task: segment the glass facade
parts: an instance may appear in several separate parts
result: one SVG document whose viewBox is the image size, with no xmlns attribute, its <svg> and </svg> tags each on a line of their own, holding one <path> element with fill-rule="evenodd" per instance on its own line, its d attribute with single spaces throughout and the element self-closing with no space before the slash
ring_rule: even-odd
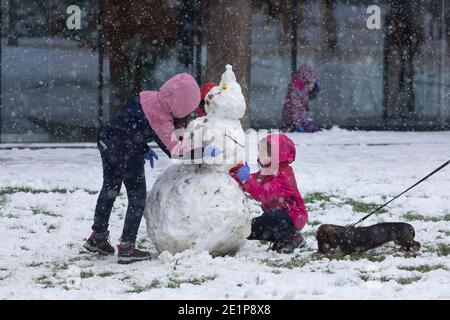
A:
<svg viewBox="0 0 450 320">
<path fill-rule="evenodd" d="M 366 24 L 371 1 L 324 0 L 320 1 L 255 1 L 252 10 L 250 109 L 252 127 L 258 128 L 279 128 L 281 124 L 281 110 L 292 71 L 293 52 L 297 52 L 295 65 L 311 64 L 317 71 L 323 87 L 319 97 L 311 103 L 310 114 L 319 125 L 326 127 L 337 125 L 348 128 L 377 129 L 446 129 L 450 124 L 450 60 L 450 40 L 449 4 L 444 0 L 413 0 L 398 6 L 396 1 L 380 1 L 381 29 L 369 29 Z M 123 16 L 115 15 L 122 22 L 121 41 L 113 53 L 116 37 L 107 37 L 103 22 L 112 9 L 101 1 L 47 1 L 1 0 L 2 23 L 1 52 L 1 142 L 69 142 L 94 141 L 102 120 L 109 117 L 115 90 L 110 82 L 123 83 L 122 98 L 126 99 L 142 90 L 154 89 L 174 73 L 185 71 L 193 73 L 200 80 L 207 66 L 207 39 L 205 31 L 196 37 L 199 16 L 207 17 L 208 1 L 179 1 L 186 6 L 180 9 L 170 1 L 156 1 L 158 13 L 145 16 L 147 1 L 136 1 L 132 11 Z M 70 29 L 70 22 L 76 22 L 76 11 L 67 10 L 71 4 L 80 8 L 80 26 Z M 163 17 L 164 25 L 158 21 L 153 27 L 149 21 L 156 16 Z M 296 35 L 291 29 L 296 18 Z M 120 33 L 113 28 L 113 35 Z M 123 54 L 117 57 L 117 50 Z"/>
</svg>

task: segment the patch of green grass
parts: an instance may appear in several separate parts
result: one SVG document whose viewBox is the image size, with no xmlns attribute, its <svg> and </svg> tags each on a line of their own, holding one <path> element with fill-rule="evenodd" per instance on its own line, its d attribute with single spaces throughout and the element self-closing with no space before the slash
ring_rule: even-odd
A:
<svg viewBox="0 0 450 320">
<path fill-rule="evenodd" d="M 17 193 L 21 192 L 28 193 L 36 194 L 43 193 L 64 193 L 64 194 L 68 192 L 68 190 L 63 188 L 43 189 L 37 189 L 29 187 L 8 187 L 0 189 L 0 196 L 4 195 Z"/>
<path fill-rule="evenodd" d="M 428 251 L 437 253 L 437 254 L 439 257 L 444 256 L 449 256 L 450 254 L 450 245 L 443 243 L 438 243 L 437 245 L 433 247 L 429 246 L 427 247 Z"/>
<path fill-rule="evenodd" d="M 368 203 L 362 202 L 351 198 L 348 198 L 344 199 L 343 204 L 350 205 L 354 209 L 352 210 L 356 212 L 367 213 L 374 211 L 375 209 L 379 207 L 379 205 L 374 203 Z M 388 211 L 386 209 L 382 209 L 377 212 L 379 213 L 384 213 Z"/>
<path fill-rule="evenodd" d="M 382 283 L 387 282 L 394 280 L 395 281 L 401 285 L 407 285 L 417 281 L 421 279 L 421 276 L 417 276 L 404 278 L 400 278 L 396 279 L 397 278 L 383 277 L 377 277 L 372 274 L 365 273 L 361 273 L 360 276 L 361 280 L 366 281 L 377 281 Z"/>
<path fill-rule="evenodd" d="M 159 280 L 155 279 L 149 284 L 145 285 L 139 285 L 133 282 L 131 285 L 131 289 L 127 290 L 126 293 L 140 293 L 146 291 L 148 291 L 154 289 L 161 288 L 161 284 Z"/>
<path fill-rule="evenodd" d="M 5 205 L 7 200 L 5 195 L 0 195 L 0 208 L 3 208 Z"/>
<path fill-rule="evenodd" d="M 450 255 L 450 245 L 449 245 L 445 243 L 438 243 L 438 244 L 434 246 L 432 245 L 423 245 L 423 251 L 428 252 L 436 253 L 439 257 L 446 257 Z"/>
<path fill-rule="evenodd" d="M 384 255 L 373 250 L 368 250 L 370 251 L 361 252 L 357 252 L 350 254 L 343 258 L 339 258 L 342 259 L 348 259 L 352 261 L 358 261 L 356 260 L 366 259 L 372 262 L 379 262 L 384 261 L 386 257 Z"/>
<path fill-rule="evenodd" d="M 446 270 L 448 270 L 447 266 L 440 264 L 434 265 L 430 265 L 422 264 L 424 265 L 412 266 L 398 266 L 397 268 L 401 270 L 412 271 L 417 271 L 423 273 L 429 272 L 435 270 L 441 269 Z"/>
<path fill-rule="evenodd" d="M 379 205 L 375 203 L 368 203 L 364 202 L 351 198 L 340 198 L 337 196 L 331 194 L 319 192 L 316 192 L 308 194 L 304 197 L 305 204 L 310 205 L 319 202 L 321 209 L 325 209 L 328 203 L 332 202 L 333 197 L 339 201 L 336 204 L 337 206 L 348 205 L 352 206 L 353 211 L 358 212 L 364 213 L 368 213 L 376 209 Z M 378 212 L 382 213 L 387 212 L 387 209 L 382 209 Z"/>
<path fill-rule="evenodd" d="M 61 217 L 61 215 L 56 214 L 46 210 L 40 209 L 36 207 L 32 207 L 31 210 L 33 215 L 44 215 L 54 217 Z"/>
<path fill-rule="evenodd" d="M 43 285 L 44 288 L 50 288 L 54 287 L 54 286 L 53 282 L 49 279 L 47 275 L 42 275 L 42 276 L 36 279 L 35 278 L 35 282 L 41 285 Z"/>
<path fill-rule="evenodd" d="M 306 204 L 311 204 L 317 202 L 330 202 L 333 195 L 325 193 L 319 192 L 313 192 L 315 193 L 310 193 L 306 195 L 303 199 Z"/>
<path fill-rule="evenodd" d="M 325 256 L 319 255 L 311 255 L 308 257 L 302 257 L 299 255 L 295 255 L 288 260 L 267 258 L 260 260 L 260 262 L 274 268 L 281 268 L 288 269 L 301 268 L 307 264 L 313 261 L 321 260 L 321 259 L 325 258 Z"/>
<path fill-rule="evenodd" d="M 94 276 L 94 273 L 91 271 L 81 271 L 80 274 L 80 278 L 83 279 L 90 278 Z"/>
<path fill-rule="evenodd" d="M 194 277 L 186 279 L 179 279 L 169 278 L 169 281 L 166 286 L 168 288 L 179 288 L 181 284 L 186 283 L 194 285 L 200 285 L 206 282 L 214 280 L 217 276 L 203 276 L 199 277 Z"/>
<path fill-rule="evenodd" d="M 98 276 L 103 278 L 112 276 L 112 275 L 116 274 L 116 273 L 109 271 L 105 271 L 103 272 L 102 272 L 96 275 L 98 275 Z"/>
<path fill-rule="evenodd" d="M 33 262 L 27 265 L 27 267 L 38 267 L 44 264 L 42 263 L 44 262 L 37 262 L 33 261 Z"/>
<path fill-rule="evenodd" d="M 98 191 L 94 190 L 92 190 L 84 188 L 83 190 L 82 188 L 82 190 L 91 195 L 94 195 L 98 194 Z"/>
<path fill-rule="evenodd" d="M 401 257 L 407 259 L 412 258 L 416 258 L 418 256 L 420 251 L 418 252 L 410 251 L 406 251 L 400 250 L 402 251 L 396 251 L 391 254 L 395 257 Z"/>
<path fill-rule="evenodd" d="M 369 281 L 376 281 L 385 282 L 390 281 L 390 279 L 384 278 L 380 278 L 375 275 L 371 273 L 367 273 L 364 272 L 360 273 L 360 279 L 366 282 Z"/>
<path fill-rule="evenodd" d="M 307 231 L 303 232 L 302 230 L 301 234 L 302 234 L 304 238 L 312 237 L 316 237 L 316 231 L 314 230 L 310 230 L 312 231 Z"/>
<path fill-rule="evenodd" d="M 57 193 L 61 194 L 72 193 L 79 190 L 83 190 L 83 191 L 88 193 L 89 194 L 94 195 L 98 193 L 98 191 L 86 189 L 78 189 L 70 190 L 63 188 L 42 189 L 38 189 L 29 187 L 6 187 L 0 189 L 0 197 L 5 195 L 17 193 L 21 192 L 28 193 L 36 194 L 47 193 Z"/>
<path fill-rule="evenodd" d="M 401 285 L 406 285 L 410 284 L 414 282 L 416 282 L 421 279 L 421 276 L 417 276 L 413 277 L 404 278 L 394 279 Z"/>
<path fill-rule="evenodd" d="M 67 270 L 69 266 L 68 263 L 64 262 L 63 263 L 57 262 L 53 262 L 53 270 L 54 272 L 58 270 Z"/>
<path fill-rule="evenodd" d="M 407 221 L 416 221 L 435 222 L 446 221 L 450 221 L 450 214 L 448 214 L 441 216 L 433 216 L 433 217 L 421 215 L 422 214 L 417 214 L 410 212 L 409 212 L 402 216 Z"/>
<path fill-rule="evenodd" d="M 137 248 L 143 250 L 148 249 L 148 239 L 144 238 L 142 238 L 137 241 Z"/>
</svg>

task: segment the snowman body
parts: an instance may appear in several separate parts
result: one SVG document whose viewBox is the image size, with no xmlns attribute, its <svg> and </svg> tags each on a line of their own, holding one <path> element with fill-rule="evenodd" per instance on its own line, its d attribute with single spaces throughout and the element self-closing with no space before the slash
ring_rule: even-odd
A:
<svg viewBox="0 0 450 320">
<path fill-rule="evenodd" d="M 185 161 L 171 165 L 155 182 L 147 200 L 145 215 L 148 233 L 158 252 L 168 251 L 173 254 L 188 249 L 205 250 L 214 256 L 220 256 L 236 252 L 245 241 L 250 232 L 250 223 L 251 219 L 246 197 L 236 181 L 229 176 L 228 169 L 245 159 L 245 136 L 239 120 L 245 114 L 245 101 L 240 87 L 235 78 L 231 66 L 227 65 L 227 69 L 223 75 L 220 85 L 211 89 L 205 100 L 207 116 L 196 119 L 190 123 L 187 129 L 194 141 L 200 141 L 203 146 L 211 145 L 221 150 L 216 157 L 204 156 L 200 165 Z"/>
</svg>

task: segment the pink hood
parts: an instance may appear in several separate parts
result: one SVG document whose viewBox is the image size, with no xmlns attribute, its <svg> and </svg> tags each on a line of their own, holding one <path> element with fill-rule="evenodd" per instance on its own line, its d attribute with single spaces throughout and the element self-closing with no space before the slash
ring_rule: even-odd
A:
<svg viewBox="0 0 450 320">
<path fill-rule="evenodd" d="M 290 163 L 295 160 L 296 152 L 295 145 L 293 141 L 287 136 L 283 134 L 269 134 L 267 137 L 267 141 L 271 144 L 271 148 L 274 159 L 277 159 L 279 164 Z"/>
<path fill-rule="evenodd" d="M 188 115 L 196 109 L 200 102 L 200 89 L 197 83 L 193 77 L 186 73 L 178 74 L 166 81 L 159 91 L 144 91 L 140 93 L 140 100 L 144 113 L 147 118 L 152 129 L 172 154 L 182 152 L 190 150 L 180 150 L 174 147 L 179 146 L 179 142 L 174 133 L 174 119 L 182 118 Z"/>
</svg>

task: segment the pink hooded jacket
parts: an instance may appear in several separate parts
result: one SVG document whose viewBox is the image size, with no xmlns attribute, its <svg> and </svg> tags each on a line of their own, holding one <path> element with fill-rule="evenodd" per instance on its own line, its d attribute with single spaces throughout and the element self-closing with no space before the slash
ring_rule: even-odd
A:
<svg viewBox="0 0 450 320">
<path fill-rule="evenodd" d="M 151 127 L 173 156 L 174 155 L 181 155 L 190 150 L 190 146 L 183 146 L 174 133 L 174 120 L 185 117 L 195 110 L 200 102 L 200 89 L 197 83 L 193 77 L 187 73 L 183 73 L 174 76 L 162 85 L 159 91 L 142 91 L 140 94 L 140 102 L 145 115 L 148 120 Z"/>
<path fill-rule="evenodd" d="M 309 103 L 312 98 L 308 89 L 308 85 L 315 82 L 317 79 L 316 71 L 311 67 L 305 64 L 303 64 L 298 71 L 293 74 L 291 81 L 288 87 L 287 94 L 284 102 L 282 115 L 283 127 L 286 128 L 295 128 L 302 127 L 307 120 L 307 114 L 309 110 Z"/>
<path fill-rule="evenodd" d="M 279 165 L 278 170 L 272 175 L 262 175 L 261 171 L 251 174 L 249 178 L 242 184 L 235 174 L 242 164 L 235 167 L 230 170 L 230 175 L 235 178 L 244 190 L 254 197 L 255 200 L 259 201 L 264 212 L 276 209 L 281 210 L 289 214 L 296 229 L 301 230 L 307 222 L 308 216 L 303 199 L 298 189 L 294 173 L 289 164 L 295 160 L 295 145 L 285 134 L 272 134 L 267 136 L 267 140 L 271 145 L 273 159 L 274 152 L 278 152 Z"/>
</svg>

